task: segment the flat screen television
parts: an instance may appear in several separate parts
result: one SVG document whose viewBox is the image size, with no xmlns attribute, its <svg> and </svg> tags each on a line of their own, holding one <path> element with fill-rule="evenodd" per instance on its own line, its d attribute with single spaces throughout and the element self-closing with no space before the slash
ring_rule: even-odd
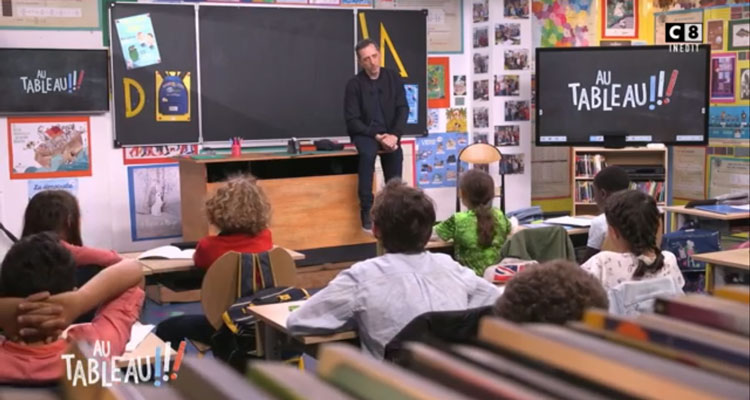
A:
<svg viewBox="0 0 750 400">
<path fill-rule="evenodd" d="M 668 46 L 639 46 L 536 49 L 536 101 L 535 126 L 536 144 L 543 146 L 597 146 L 616 147 L 644 145 L 650 143 L 661 143 L 669 145 L 706 145 L 708 138 L 709 76 L 710 50 L 708 44 L 692 47 L 693 52 L 676 52 Z"/>
</svg>

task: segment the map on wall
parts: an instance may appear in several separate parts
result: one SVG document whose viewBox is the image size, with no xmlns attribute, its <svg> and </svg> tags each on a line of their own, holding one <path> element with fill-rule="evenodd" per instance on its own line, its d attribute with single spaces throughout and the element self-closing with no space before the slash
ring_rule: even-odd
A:
<svg viewBox="0 0 750 400">
<path fill-rule="evenodd" d="M 534 47 L 581 47 L 595 45 L 596 6 L 593 0 L 534 0 L 532 4 L 532 21 L 534 33 Z"/>
<path fill-rule="evenodd" d="M 0 5 L 0 29 L 5 28 L 77 29 L 99 29 L 99 7 L 100 1 L 82 0 L 1 0 Z"/>
</svg>

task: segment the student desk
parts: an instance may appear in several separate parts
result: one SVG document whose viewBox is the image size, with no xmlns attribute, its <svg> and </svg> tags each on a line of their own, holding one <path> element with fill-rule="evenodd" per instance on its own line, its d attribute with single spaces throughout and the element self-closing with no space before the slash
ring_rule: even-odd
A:
<svg viewBox="0 0 750 400">
<path fill-rule="evenodd" d="M 675 214 L 675 218 L 672 222 L 670 232 L 685 224 L 685 220 L 690 216 L 701 218 L 710 219 L 728 222 L 744 220 L 750 220 L 750 212 L 743 212 L 724 214 L 706 211 L 693 208 L 687 208 L 684 206 L 669 206 L 664 207 L 664 211 Z"/>
<path fill-rule="evenodd" d="M 275 243 L 283 247 L 298 250 L 372 243 L 376 239 L 362 231 L 357 193 L 358 174 L 358 153 L 353 150 L 324 152 L 306 152 L 294 155 L 283 152 L 265 152 L 245 153 L 237 157 L 225 155 L 202 155 L 179 157 L 182 227 L 183 241 L 197 240 L 213 232 L 204 211 L 204 203 L 208 195 L 223 185 L 228 178 L 237 173 L 250 173 L 258 179 L 258 185 L 263 188 L 272 208 L 271 229 Z"/>
<path fill-rule="evenodd" d="M 248 308 L 249 312 L 255 316 L 259 321 L 260 325 L 261 341 L 263 346 L 266 359 L 280 359 L 280 352 L 278 346 L 280 335 L 289 337 L 288 331 L 286 325 L 287 318 L 291 312 L 289 308 L 304 305 L 304 300 L 298 301 L 264 305 L 252 306 Z M 355 331 L 347 331 L 326 335 L 291 336 L 297 341 L 306 346 L 335 341 L 342 341 L 354 339 L 358 336 Z"/>
<path fill-rule="evenodd" d="M 693 255 L 692 258 L 697 261 L 706 262 L 706 271 L 705 280 L 707 292 L 712 293 L 715 286 L 724 284 L 720 275 L 717 275 L 717 270 L 722 268 L 741 270 L 741 271 L 750 272 L 750 249 L 737 249 L 731 250 L 698 254 Z"/>
</svg>

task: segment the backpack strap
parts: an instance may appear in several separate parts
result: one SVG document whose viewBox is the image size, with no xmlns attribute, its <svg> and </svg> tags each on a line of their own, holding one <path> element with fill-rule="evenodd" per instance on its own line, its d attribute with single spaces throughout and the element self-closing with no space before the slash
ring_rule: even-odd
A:
<svg viewBox="0 0 750 400">
<path fill-rule="evenodd" d="M 240 256 L 240 264 L 238 270 L 238 277 L 237 298 L 240 298 L 252 295 L 256 291 L 255 282 L 255 269 L 254 264 L 255 258 L 253 254 L 242 253 Z"/>
<path fill-rule="evenodd" d="M 268 252 L 263 252 L 255 255 L 257 262 L 257 266 L 258 272 L 260 276 L 261 287 L 264 288 L 275 287 L 275 279 L 272 268 L 271 264 L 271 260 Z"/>
</svg>

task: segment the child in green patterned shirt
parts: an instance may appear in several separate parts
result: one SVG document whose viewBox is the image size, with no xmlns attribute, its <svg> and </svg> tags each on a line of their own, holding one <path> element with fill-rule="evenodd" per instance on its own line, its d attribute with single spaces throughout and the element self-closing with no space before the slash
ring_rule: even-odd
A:
<svg viewBox="0 0 750 400">
<path fill-rule="evenodd" d="M 485 268 L 499 262 L 500 251 L 511 229 L 511 224 L 502 212 L 491 205 L 495 190 L 494 182 L 491 176 L 485 172 L 478 169 L 473 169 L 462 174 L 459 186 L 462 202 L 470 210 L 456 213 L 447 220 L 437 223 L 434 229 L 436 234 L 443 240 L 453 240 L 455 256 L 461 264 L 470 268 L 479 276 L 483 276 Z"/>
</svg>

